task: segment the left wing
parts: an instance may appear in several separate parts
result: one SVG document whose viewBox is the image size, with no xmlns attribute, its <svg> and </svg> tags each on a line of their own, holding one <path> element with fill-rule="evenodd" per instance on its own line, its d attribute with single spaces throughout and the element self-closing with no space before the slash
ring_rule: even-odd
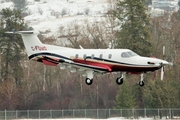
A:
<svg viewBox="0 0 180 120">
<path fill-rule="evenodd" d="M 62 59 L 55 59 L 45 56 L 43 56 L 42 61 L 45 65 L 56 66 L 60 63 L 66 62 Z"/>
<path fill-rule="evenodd" d="M 40 62 L 41 62 L 46 65 L 53 66 L 57 66 L 59 65 L 61 69 L 67 69 L 71 71 L 69 72 L 75 72 L 82 73 L 86 71 L 86 70 L 90 70 L 98 73 L 102 73 L 111 72 L 111 69 L 107 66 L 103 65 L 99 66 L 94 65 L 90 65 L 82 63 L 79 63 L 72 60 L 72 61 L 67 60 L 69 61 L 67 61 L 64 59 L 55 58 L 47 56 L 42 56 L 40 57 L 40 56 L 35 59 L 34 60 L 38 59 L 36 60 Z"/>
</svg>

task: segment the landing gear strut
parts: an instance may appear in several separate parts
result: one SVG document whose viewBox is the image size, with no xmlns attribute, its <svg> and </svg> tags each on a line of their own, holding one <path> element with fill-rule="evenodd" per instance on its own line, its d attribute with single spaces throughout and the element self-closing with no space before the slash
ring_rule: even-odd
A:
<svg viewBox="0 0 180 120">
<path fill-rule="evenodd" d="M 139 83 L 140 86 L 144 86 L 144 80 L 143 82 L 144 78 L 144 74 L 142 72 L 140 76 L 141 76 L 141 79 Z"/>
</svg>

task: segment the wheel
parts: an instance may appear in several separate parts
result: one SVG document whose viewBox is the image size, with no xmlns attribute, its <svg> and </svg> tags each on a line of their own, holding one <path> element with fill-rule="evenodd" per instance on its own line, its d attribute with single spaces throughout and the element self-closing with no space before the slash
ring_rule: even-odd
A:
<svg viewBox="0 0 180 120">
<path fill-rule="evenodd" d="M 118 77 L 116 80 L 116 83 L 119 85 L 123 84 L 123 78 L 122 77 Z"/>
<path fill-rule="evenodd" d="M 87 77 L 85 81 L 87 85 L 91 85 L 93 83 L 93 79 L 88 78 Z"/>
<path fill-rule="evenodd" d="M 140 86 L 144 86 L 144 81 L 140 81 L 139 84 Z"/>
</svg>

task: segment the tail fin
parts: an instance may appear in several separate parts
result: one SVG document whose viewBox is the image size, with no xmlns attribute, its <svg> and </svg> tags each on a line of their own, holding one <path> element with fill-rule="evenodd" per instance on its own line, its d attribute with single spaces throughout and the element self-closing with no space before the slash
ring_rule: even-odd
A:
<svg viewBox="0 0 180 120">
<path fill-rule="evenodd" d="M 28 56 L 29 56 L 39 51 L 42 51 L 47 50 L 46 46 L 42 43 L 41 42 L 37 36 L 38 35 L 33 32 L 35 31 L 18 31 L 14 32 L 5 32 L 7 33 L 16 34 L 20 34 L 22 36 L 23 42 L 25 46 L 25 48 L 27 52 Z"/>
</svg>

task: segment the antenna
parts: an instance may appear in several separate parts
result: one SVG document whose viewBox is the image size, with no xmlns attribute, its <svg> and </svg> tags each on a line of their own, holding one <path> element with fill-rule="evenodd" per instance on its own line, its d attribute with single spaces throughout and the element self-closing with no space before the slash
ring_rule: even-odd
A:
<svg viewBox="0 0 180 120">
<path fill-rule="evenodd" d="M 112 49 L 112 44 L 113 43 L 109 42 L 108 49 Z"/>
</svg>

